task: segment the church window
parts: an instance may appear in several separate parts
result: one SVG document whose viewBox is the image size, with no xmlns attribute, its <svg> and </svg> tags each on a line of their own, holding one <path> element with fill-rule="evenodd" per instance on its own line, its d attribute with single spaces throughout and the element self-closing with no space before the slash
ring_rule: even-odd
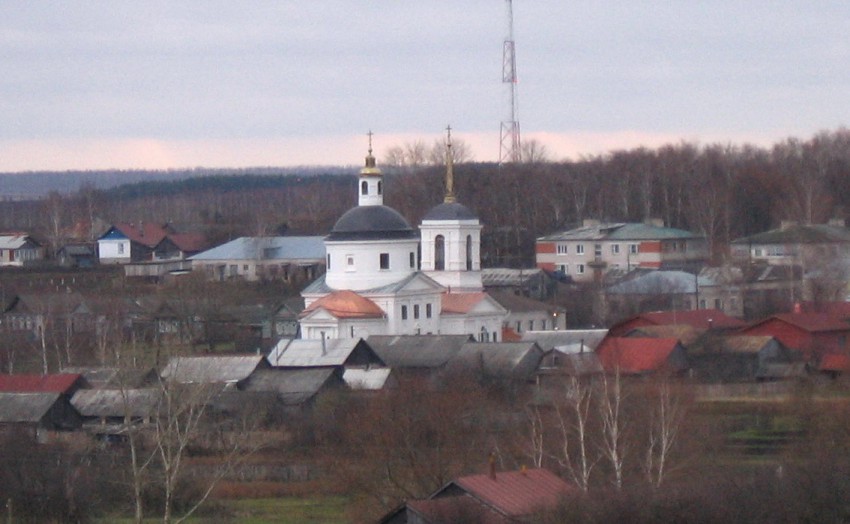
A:
<svg viewBox="0 0 850 524">
<path fill-rule="evenodd" d="M 378 181 L 377 186 L 377 194 L 380 195 L 382 194 L 382 182 L 380 181 Z"/>
<path fill-rule="evenodd" d="M 389 253 L 380 253 L 380 269 L 384 269 L 385 270 L 390 268 L 390 264 Z"/>
<path fill-rule="evenodd" d="M 426 303 L 426 318 L 432 318 L 432 304 L 428 303 L 427 305 Z"/>
<path fill-rule="evenodd" d="M 414 252 L 410 252 L 409 255 L 409 264 L 410 268 L 415 268 L 416 266 L 416 256 Z"/>
<path fill-rule="evenodd" d="M 331 258 L 330 254 L 327 254 L 327 262 L 326 260 L 327 269 L 330 270 L 331 268 Z M 259 268 L 261 266 L 258 266 L 258 270 Z"/>
<path fill-rule="evenodd" d="M 406 305 L 402 305 L 401 308 L 401 316 L 402 320 L 407 320 L 408 314 L 408 310 Z"/>
<path fill-rule="evenodd" d="M 440 271 L 445 269 L 445 240 L 442 235 L 438 235 L 435 239 L 434 244 L 434 269 Z"/>
<path fill-rule="evenodd" d="M 419 319 L 420 315 L 420 308 L 419 304 L 414 304 L 413 307 L 413 318 L 415 319 Z"/>
<path fill-rule="evenodd" d="M 364 180 L 364 181 L 361 182 L 361 195 L 368 195 L 368 182 Z"/>
<path fill-rule="evenodd" d="M 479 341 L 482 342 L 489 342 L 489 334 L 486 329 L 486 327 L 482 326 L 481 331 L 479 335 Z"/>
<path fill-rule="evenodd" d="M 466 270 L 471 272 L 472 268 L 472 238 L 469 234 L 466 239 Z"/>
</svg>

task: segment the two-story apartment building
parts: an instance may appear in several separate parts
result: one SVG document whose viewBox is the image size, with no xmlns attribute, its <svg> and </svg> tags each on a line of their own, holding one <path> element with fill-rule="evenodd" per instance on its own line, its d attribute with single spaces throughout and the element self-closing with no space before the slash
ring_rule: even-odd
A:
<svg viewBox="0 0 850 524">
<path fill-rule="evenodd" d="M 826 260 L 850 257 L 850 231 L 846 228 L 843 220 L 832 220 L 826 224 L 811 224 L 805 225 L 790 221 L 783 222 L 779 228 L 737 239 L 731 242 L 731 255 L 737 263 L 761 263 L 771 265 L 790 265 L 812 266 Z"/>
<path fill-rule="evenodd" d="M 587 282 L 600 279 L 606 271 L 616 270 L 628 271 L 635 268 L 688 270 L 695 271 L 708 260 L 708 246 L 704 236 L 680 229 L 665 227 L 662 222 L 654 220 L 643 223 L 604 223 L 594 220 L 585 220 L 581 227 L 541 237 L 536 241 L 536 265 L 545 271 L 558 272 L 577 282 Z"/>
</svg>

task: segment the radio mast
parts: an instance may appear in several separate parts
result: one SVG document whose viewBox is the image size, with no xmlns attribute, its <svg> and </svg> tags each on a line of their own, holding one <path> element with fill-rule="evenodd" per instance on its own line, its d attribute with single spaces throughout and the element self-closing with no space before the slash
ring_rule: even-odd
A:
<svg viewBox="0 0 850 524">
<path fill-rule="evenodd" d="M 508 86 L 509 102 L 509 114 L 508 119 L 501 122 L 500 137 L 500 146 L 499 165 L 508 162 L 519 163 L 521 159 L 520 136 L 520 127 L 518 117 L 518 103 L 516 66 L 515 43 L 513 37 L 513 23 L 512 0 L 507 0 L 508 34 L 503 43 L 503 67 L 502 82 Z"/>
</svg>

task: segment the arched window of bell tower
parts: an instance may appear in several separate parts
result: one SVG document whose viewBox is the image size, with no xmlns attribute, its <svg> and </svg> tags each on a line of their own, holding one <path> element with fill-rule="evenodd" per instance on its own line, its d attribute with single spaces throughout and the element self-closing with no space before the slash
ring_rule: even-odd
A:
<svg viewBox="0 0 850 524">
<path fill-rule="evenodd" d="M 466 270 L 470 272 L 473 268 L 472 257 L 472 239 L 471 235 L 467 235 L 466 240 Z"/>
<path fill-rule="evenodd" d="M 434 269 L 439 271 L 440 270 L 445 270 L 445 238 L 441 235 L 435 236 L 434 245 Z"/>
<path fill-rule="evenodd" d="M 361 182 L 361 195 L 368 195 L 368 182 L 364 180 L 364 181 Z"/>
</svg>

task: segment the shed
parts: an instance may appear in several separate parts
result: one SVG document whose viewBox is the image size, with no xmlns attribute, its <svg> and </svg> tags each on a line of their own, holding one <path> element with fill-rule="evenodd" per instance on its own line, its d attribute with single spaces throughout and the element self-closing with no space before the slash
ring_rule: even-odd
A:
<svg viewBox="0 0 850 524">
<path fill-rule="evenodd" d="M 394 369 L 431 370 L 441 368 L 460 351 L 465 344 L 474 340 L 471 336 L 465 335 L 373 335 L 368 338 L 369 344 L 387 366 Z"/>
<path fill-rule="evenodd" d="M 268 363 L 273 367 L 294 368 L 317 367 L 361 367 L 384 366 L 384 362 L 373 350 L 369 343 L 360 338 L 341 338 L 337 339 L 282 339 L 276 344 L 267 357 Z"/>
<path fill-rule="evenodd" d="M 458 353 L 449 363 L 449 369 L 462 369 L 476 371 L 493 378 L 527 381 L 533 380 L 540 366 L 544 353 L 535 342 L 503 342 L 483 343 L 471 342 L 464 345 Z"/>
<path fill-rule="evenodd" d="M 33 438 L 40 437 L 43 431 L 64 431 L 76 429 L 81 426 L 81 418 L 79 414 L 71 405 L 67 396 L 56 392 L 34 392 L 22 393 L 0 392 L 0 426 L 4 431 L 17 432 L 22 430 L 30 433 Z"/>
<path fill-rule="evenodd" d="M 163 379 L 180 383 L 210 384 L 215 383 L 234 384 L 238 385 L 250 377 L 256 370 L 269 368 L 268 364 L 262 355 L 234 355 L 230 356 L 208 356 L 172 357 L 161 374 Z"/>
<path fill-rule="evenodd" d="M 643 375 L 666 371 L 675 373 L 688 369 L 686 350 L 677 339 L 651 338 L 633 338 L 609 337 L 597 348 L 597 354 L 603 367 L 607 373 L 614 373 L 618 372 L 624 375 Z"/>
</svg>

